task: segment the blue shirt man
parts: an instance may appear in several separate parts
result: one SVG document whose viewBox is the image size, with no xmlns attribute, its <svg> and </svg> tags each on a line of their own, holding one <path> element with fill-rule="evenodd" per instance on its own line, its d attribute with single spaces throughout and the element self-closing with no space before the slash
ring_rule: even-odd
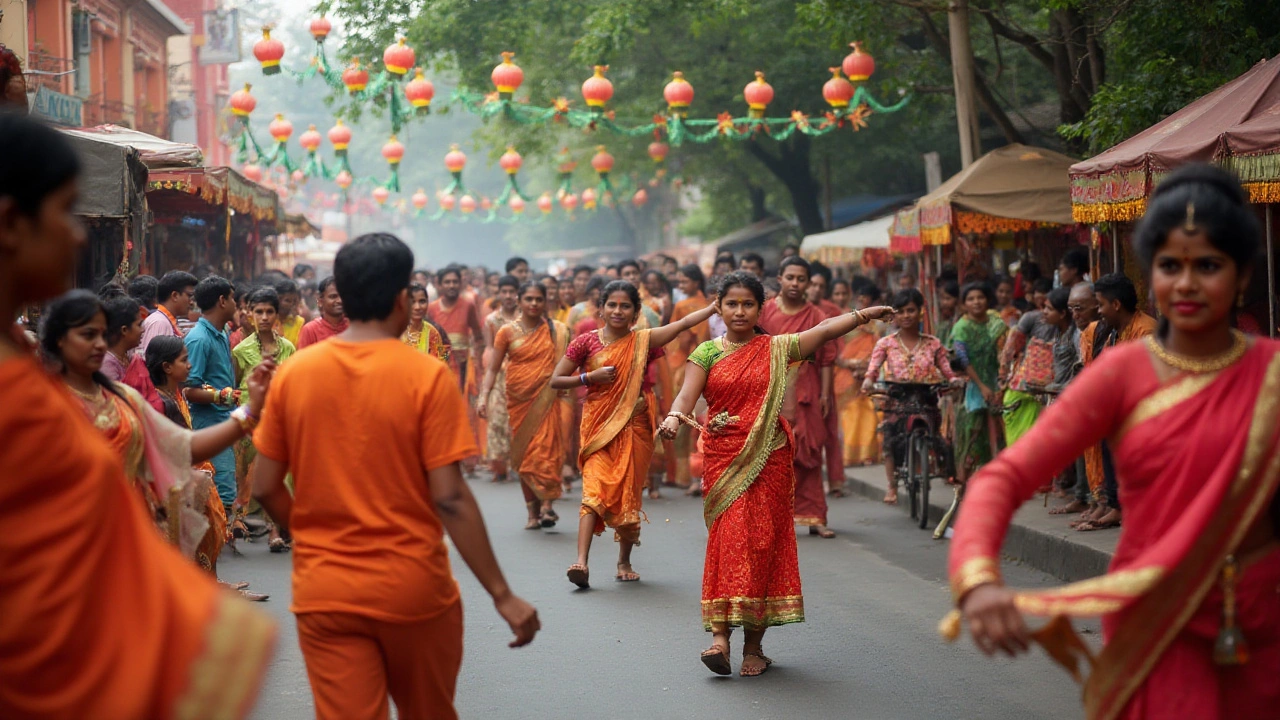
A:
<svg viewBox="0 0 1280 720">
<path fill-rule="evenodd" d="M 190 366 L 187 388 L 210 388 L 215 392 L 236 386 L 229 339 L 222 327 L 230 320 L 235 308 L 230 282 L 216 276 L 211 276 L 201 281 L 196 290 L 196 300 L 204 314 L 185 336 Z M 220 497 L 230 516 L 230 510 L 237 496 L 235 452 L 229 447 L 211 459 L 215 472 L 214 481 Z M 197 430 L 210 427 L 227 420 L 236 404 L 233 399 L 225 404 L 190 402 L 190 410 L 193 428 Z"/>
</svg>

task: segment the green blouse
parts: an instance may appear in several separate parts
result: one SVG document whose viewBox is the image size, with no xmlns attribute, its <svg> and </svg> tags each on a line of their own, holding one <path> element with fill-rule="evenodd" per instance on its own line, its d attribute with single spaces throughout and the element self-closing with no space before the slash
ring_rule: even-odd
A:
<svg viewBox="0 0 1280 720">
<path fill-rule="evenodd" d="M 727 356 L 734 351 L 725 348 L 724 337 L 701 343 L 689 356 L 688 360 L 696 364 L 708 373 L 717 362 Z M 797 362 L 801 361 L 798 334 L 783 336 L 788 338 L 788 362 Z"/>
</svg>

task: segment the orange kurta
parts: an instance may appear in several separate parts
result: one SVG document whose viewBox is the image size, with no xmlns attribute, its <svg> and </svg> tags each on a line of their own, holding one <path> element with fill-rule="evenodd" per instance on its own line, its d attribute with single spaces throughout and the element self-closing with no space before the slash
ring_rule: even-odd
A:
<svg viewBox="0 0 1280 720">
<path fill-rule="evenodd" d="M 230 717 L 243 717 L 251 706 L 275 642 L 274 622 L 238 598 L 219 590 L 214 580 L 163 540 L 125 476 L 121 461 L 91 424 L 79 402 L 28 358 L 0 361 L 0 387 L 4 388 L 0 411 L 0 466 L 6 470 L 0 487 L 0 641 L 0 717 L 134 718 L 205 717 L 221 711 Z"/>
<path fill-rule="evenodd" d="M 548 385 L 555 366 L 569 343 L 569 331 L 562 323 L 550 321 L 527 333 L 519 322 L 508 324 L 499 330 L 494 339 L 496 355 L 506 355 L 506 401 L 511 438 L 510 447 L 510 460 L 520 477 L 539 500 L 552 500 L 561 497 L 561 471 L 564 459 L 558 392 Z"/>
</svg>

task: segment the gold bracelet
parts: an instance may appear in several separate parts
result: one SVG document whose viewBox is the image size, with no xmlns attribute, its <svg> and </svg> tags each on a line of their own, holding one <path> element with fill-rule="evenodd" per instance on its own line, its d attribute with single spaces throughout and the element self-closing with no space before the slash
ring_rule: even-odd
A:
<svg viewBox="0 0 1280 720">
<path fill-rule="evenodd" d="M 958 606 L 968 592 L 977 587 L 984 584 L 1002 584 L 1002 580 L 997 559 L 988 557 L 976 557 L 966 561 L 952 574 L 950 579 L 953 601 Z"/>
<path fill-rule="evenodd" d="M 857 325 L 861 325 L 866 323 L 866 319 L 861 310 L 854 310 L 851 314 L 855 316 L 855 318 Z"/>
<path fill-rule="evenodd" d="M 242 405 L 233 410 L 230 416 L 237 421 L 243 435 L 247 436 L 251 435 L 258 425 L 258 418 L 251 414 L 247 405 Z"/>
</svg>

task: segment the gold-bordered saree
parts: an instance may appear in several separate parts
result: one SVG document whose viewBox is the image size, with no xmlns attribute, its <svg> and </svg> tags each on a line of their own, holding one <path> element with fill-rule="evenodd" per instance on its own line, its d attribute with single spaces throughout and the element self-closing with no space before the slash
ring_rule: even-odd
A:
<svg viewBox="0 0 1280 720">
<path fill-rule="evenodd" d="M 978 584 L 999 581 L 998 549 L 1013 511 L 1046 479 L 1094 442 L 1109 436 L 1117 466 L 1126 523 L 1109 574 L 1045 591 L 1018 591 L 1014 602 L 1024 614 L 1053 618 L 1035 637 L 1045 650 L 1079 680 L 1084 662 L 1093 667 L 1083 687 L 1086 716 L 1092 720 L 1117 719 L 1146 682 L 1154 684 L 1147 690 L 1189 692 L 1176 666 L 1154 673 L 1165 653 L 1193 623 L 1200 626 L 1221 616 L 1221 593 L 1216 591 L 1224 567 L 1249 535 L 1242 554 L 1257 555 L 1258 538 L 1272 537 L 1267 510 L 1280 483 L 1280 344 L 1258 339 L 1239 361 L 1217 373 L 1183 374 L 1159 383 L 1144 343 L 1136 342 L 1114 347 L 1077 379 L 1024 439 L 973 478 L 952 546 L 951 579 L 956 600 Z M 1103 616 L 1106 645 L 1096 658 L 1074 633 L 1066 617 Z M 1243 602 L 1249 592 L 1275 592 L 1275 588 L 1252 588 L 1247 566 L 1236 593 Z M 959 634 L 959 616 L 953 612 L 940 628 L 948 638 Z M 1209 706 L 1218 702 L 1216 687 L 1204 687 Z"/>
</svg>

